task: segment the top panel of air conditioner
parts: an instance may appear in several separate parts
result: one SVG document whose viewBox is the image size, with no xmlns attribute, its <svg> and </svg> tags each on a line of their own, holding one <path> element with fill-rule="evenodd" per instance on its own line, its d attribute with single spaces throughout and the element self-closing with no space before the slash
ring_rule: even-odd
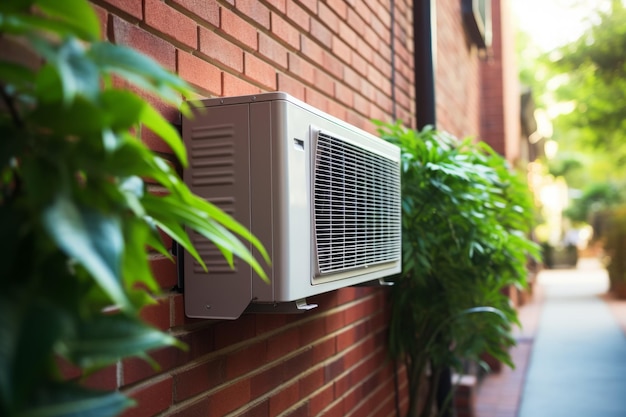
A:
<svg viewBox="0 0 626 417">
<path fill-rule="evenodd" d="M 271 257 L 273 265 L 267 269 L 271 284 L 265 284 L 242 260 L 236 260 L 234 271 L 229 267 L 215 247 L 199 235 L 192 235 L 193 242 L 208 266 L 208 274 L 189 256 L 184 256 L 184 286 L 186 315 L 199 318 L 236 318 L 252 303 L 269 305 L 300 300 L 320 293 L 383 278 L 401 271 L 400 153 L 399 148 L 285 94 L 278 92 L 257 95 L 203 100 L 194 118 L 183 121 L 183 137 L 189 153 L 190 166 L 182 176 L 193 192 L 207 199 L 233 216 L 261 240 Z"/>
</svg>

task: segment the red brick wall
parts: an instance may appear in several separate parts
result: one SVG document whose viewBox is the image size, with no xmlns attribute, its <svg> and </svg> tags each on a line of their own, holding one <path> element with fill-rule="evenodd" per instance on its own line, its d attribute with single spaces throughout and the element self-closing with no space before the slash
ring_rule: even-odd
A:
<svg viewBox="0 0 626 417">
<path fill-rule="evenodd" d="M 93 0 L 109 40 L 141 50 L 197 87 L 200 97 L 223 96 L 282 90 L 358 127 L 375 132 L 371 119 L 391 120 L 393 115 L 414 127 L 414 95 L 412 1 L 395 0 L 394 57 L 392 64 L 390 0 Z M 190 346 L 187 352 L 170 347 L 152 354 L 161 369 L 155 370 L 139 359 L 124 361 L 89 378 L 89 386 L 120 389 L 138 400 L 140 406 L 129 411 L 127 416 L 311 416 L 323 413 L 330 416 L 395 416 L 393 371 L 386 357 L 386 337 L 389 305 L 385 288 L 347 288 L 309 299 L 321 307 L 301 315 L 245 315 L 234 321 L 191 320 L 184 317 L 183 296 L 172 289 L 176 286 L 176 265 L 157 256 L 153 260 L 153 269 L 164 291 L 157 304 L 143 311 L 144 318 L 162 329 L 171 331 Z M 439 127 L 461 137 L 479 133 L 481 116 L 479 56 L 465 37 L 458 0 L 441 0 L 437 2 L 436 90 Z M 149 132 L 142 132 L 143 139 L 156 151 L 169 152 L 168 148 Z M 399 375 L 401 409 L 406 409 L 406 377 L 401 371 Z M 179 117 L 176 111 L 155 103 L 172 123 Z"/>
<path fill-rule="evenodd" d="M 330 416 L 394 416 L 395 408 L 393 369 L 387 359 L 386 338 L 389 306 L 386 288 L 348 288 L 311 298 L 320 308 L 300 315 L 245 315 L 234 321 L 191 320 L 184 316 L 184 295 L 173 290 L 176 284 L 176 266 L 155 254 L 152 266 L 164 292 L 158 303 L 142 312 L 145 319 L 164 330 L 168 330 L 190 346 L 187 352 L 171 347 L 151 354 L 161 367 L 155 371 L 141 359 L 126 360 L 88 379 L 89 386 L 118 388 L 138 400 L 139 406 L 127 412 L 127 416 L 295 416 L 311 416 L 323 413 Z M 281 90 L 368 131 L 375 132 L 371 119 L 391 120 L 394 107 L 392 100 L 391 17 L 389 1 L 285 0 L 93 0 L 109 41 L 131 46 L 147 54 L 195 86 L 201 97 L 226 96 Z M 396 0 L 395 43 L 395 110 L 397 117 L 412 125 L 414 107 L 411 6 L 409 0 Z M 169 152 L 167 147 L 147 131 L 141 137 L 156 151 Z M 402 372 L 399 376 L 402 405 L 406 406 L 406 380 Z M 176 111 L 155 103 L 171 122 L 179 117 Z"/>
<path fill-rule="evenodd" d="M 521 134 L 520 113 L 520 94 L 514 46 L 511 5 L 507 2 L 500 0 L 492 0 L 493 42 L 492 51 L 488 58 L 481 63 L 482 93 L 481 137 L 498 152 L 512 162 L 518 159 L 520 155 L 520 138 Z"/>
<path fill-rule="evenodd" d="M 478 51 L 470 42 L 463 25 L 460 0 L 438 0 L 436 4 L 437 25 L 436 34 L 436 62 L 435 69 L 437 125 L 441 129 L 448 131 L 458 137 L 478 136 L 480 132 L 480 87 L 479 56 Z"/>
</svg>

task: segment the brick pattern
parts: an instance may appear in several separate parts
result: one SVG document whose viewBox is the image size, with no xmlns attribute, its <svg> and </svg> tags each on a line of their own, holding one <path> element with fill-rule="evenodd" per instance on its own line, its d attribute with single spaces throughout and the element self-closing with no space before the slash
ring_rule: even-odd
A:
<svg viewBox="0 0 626 417">
<path fill-rule="evenodd" d="M 164 292 L 156 304 L 142 312 L 142 317 L 160 329 L 168 330 L 189 346 L 187 351 L 167 347 L 151 353 L 158 370 L 139 359 L 128 359 L 87 379 L 90 386 L 121 389 L 139 402 L 125 416 L 159 415 L 164 416 L 388 416 L 396 415 L 394 385 L 398 384 L 400 412 L 407 411 L 407 379 L 402 367 L 395 373 L 385 350 L 389 304 L 386 289 L 346 288 L 310 299 L 321 307 L 303 315 L 245 315 L 236 321 L 212 321 L 185 318 L 183 295 L 172 290 L 176 284 L 176 265 L 156 253 L 151 258 L 154 273 Z M 390 121 L 394 114 L 408 126 L 415 126 L 412 6 L 410 0 L 396 0 L 392 22 L 389 0 L 98 0 L 96 8 L 108 40 L 141 50 L 194 86 L 201 97 L 227 96 L 282 90 L 366 131 L 375 132 L 371 119 Z M 438 40 L 437 105 L 440 127 L 462 136 L 479 131 L 479 55 L 465 41 L 458 0 L 438 1 Z M 171 151 L 150 131 L 141 131 L 141 138 L 153 149 L 166 155 Z M 178 119 L 177 112 L 143 94 L 174 124 Z"/>
<path fill-rule="evenodd" d="M 332 114 L 371 132 L 376 132 L 371 119 L 390 120 L 393 113 L 391 71 L 391 17 L 388 0 L 325 1 L 319 0 L 300 1 L 240 0 L 235 1 L 199 0 L 100 0 L 99 12 L 109 13 L 105 22 L 110 40 L 132 46 L 151 56 L 192 84 L 204 97 L 237 95 L 279 90 L 287 92 Z M 412 80 L 413 75 L 411 6 L 409 0 L 397 0 L 396 5 L 395 39 L 395 109 L 397 116 L 408 124 L 412 124 L 413 95 Z"/>
<path fill-rule="evenodd" d="M 480 130 L 481 99 L 479 90 L 481 83 L 479 68 L 480 59 L 478 49 L 470 44 L 462 22 L 461 1 L 446 1 L 437 3 L 436 58 L 436 68 L 435 73 L 437 125 L 460 138 L 477 135 Z"/>
<path fill-rule="evenodd" d="M 516 69 L 514 49 L 509 46 L 514 44 L 512 26 L 501 22 L 511 22 L 511 7 L 509 3 L 501 0 L 494 0 L 492 4 L 493 26 L 493 43 L 489 57 L 481 62 L 480 71 L 482 86 L 481 137 L 499 153 L 514 163 L 520 158 L 520 142 L 521 129 L 519 120 L 520 108 L 520 92 Z"/>
</svg>

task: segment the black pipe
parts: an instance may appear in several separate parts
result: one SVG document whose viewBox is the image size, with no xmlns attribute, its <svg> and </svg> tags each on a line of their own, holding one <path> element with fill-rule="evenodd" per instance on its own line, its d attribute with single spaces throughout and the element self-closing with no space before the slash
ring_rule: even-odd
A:
<svg viewBox="0 0 626 417">
<path fill-rule="evenodd" d="M 436 49 L 435 45 L 436 33 L 436 11 L 435 0 L 420 0 L 413 3 L 414 55 L 415 95 L 416 125 L 418 130 L 428 125 L 436 126 L 435 78 L 435 57 Z"/>
</svg>

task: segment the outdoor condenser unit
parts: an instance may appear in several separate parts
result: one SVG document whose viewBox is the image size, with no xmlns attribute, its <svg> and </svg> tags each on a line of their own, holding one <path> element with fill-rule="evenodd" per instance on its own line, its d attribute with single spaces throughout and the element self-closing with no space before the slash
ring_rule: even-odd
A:
<svg viewBox="0 0 626 417">
<path fill-rule="evenodd" d="M 231 319 L 239 317 L 245 310 L 268 311 L 306 310 L 316 306 L 307 304 L 306 297 L 348 286 L 374 281 L 401 271 L 400 152 L 399 148 L 281 92 L 203 100 L 194 118 L 183 121 L 183 137 L 189 153 L 190 166 L 182 176 L 193 192 L 207 199 L 233 216 L 262 241 L 272 260 L 272 267 L 266 267 L 271 284 L 264 283 L 245 262 L 237 259 L 233 271 L 215 247 L 200 235 L 192 235 L 192 240 L 208 267 L 207 274 L 191 256 L 184 256 L 184 293 L 186 314 L 190 317 Z"/>
</svg>

